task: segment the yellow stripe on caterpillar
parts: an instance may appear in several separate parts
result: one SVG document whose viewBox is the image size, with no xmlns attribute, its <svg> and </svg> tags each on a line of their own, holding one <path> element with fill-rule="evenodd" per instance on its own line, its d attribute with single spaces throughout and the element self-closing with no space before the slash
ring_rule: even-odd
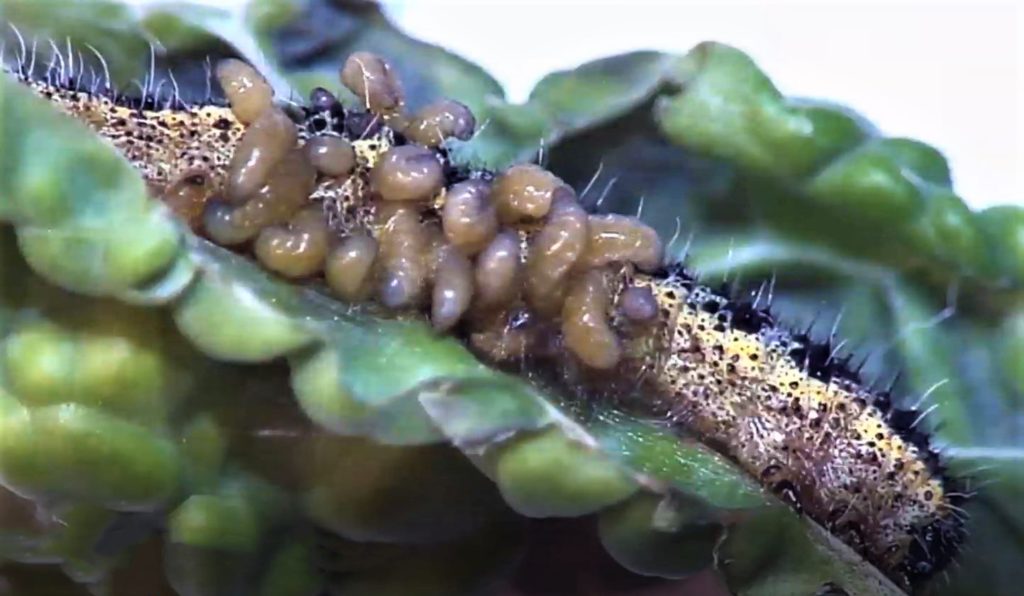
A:
<svg viewBox="0 0 1024 596">
<path fill-rule="evenodd" d="M 832 348 L 780 327 L 767 309 L 700 285 L 678 265 L 663 266 L 661 238 L 636 218 L 587 214 L 572 188 L 539 165 L 520 164 L 498 173 L 452 164 L 445 146 L 446 135 L 468 139 L 476 121 L 463 105 L 448 100 L 430 105 L 429 113 L 403 114 L 404 96 L 386 60 L 360 52 L 343 69 L 341 78 L 367 105 L 344 106 L 327 90 L 315 89 L 307 106 L 287 111 L 267 101 L 252 70 L 234 63 L 217 71 L 233 106 L 173 106 L 166 109 L 21 78 L 41 95 L 90 125 L 134 163 L 151 188 L 200 233 L 250 252 L 267 267 L 290 278 L 326 279 L 327 287 L 343 300 L 375 300 L 403 312 L 433 313 L 435 325 L 462 338 L 485 362 L 552 381 L 585 399 L 610 398 L 643 412 L 669 419 L 722 452 L 799 512 L 806 514 L 905 587 L 941 571 L 955 555 L 964 536 L 955 479 L 945 476 L 926 435 L 915 428 L 919 415 L 890 407 L 888 395 L 866 389 L 854 372 L 832 357 Z M 282 126 L 260 130 L 268 113 Z M 321 227 L 329 232 L 325 242 L 306 242 L 312 233 L 319 240 Z"/>
</svg>

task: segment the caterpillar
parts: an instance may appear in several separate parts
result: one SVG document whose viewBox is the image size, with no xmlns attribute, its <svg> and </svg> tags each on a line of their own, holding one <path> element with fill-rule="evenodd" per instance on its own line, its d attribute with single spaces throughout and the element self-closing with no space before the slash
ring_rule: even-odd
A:
<svg viewBox="0 0 1024 596">
<path fill-rule="evenodd" d="M 910 589 L 949 566 L 965 538 L 963 504 L 967 497 L 958 480 L 948 475 L 916 411 L 895 408 L 891 392 L 868 389 L 846 360 L 835 357 L 834 345 L 785 328 L 770 312 L 770 297 L 736 297 L 728 289 L 705 286 L 680 263 L 666 263 L 663 239 L 636 217 L 590 213 L 572 187 L 539 165 L 525 162 L 497 172 L 454 163 L 446 147 L 447 138 L 470 139 L 477 125 L 471 110 L 456 101 L 444 99 L 407 115 L 401 83 L 385 58 L 359 51 L 340 68 L 340 82 L 361 100 L 361 105 L 344 105 L 328 89 L 314 89 L 305 105 L 277 101 L 269 84 L 248 63 L 230 59 L 217 64 L 216 77 L 228 102 L 195 105 L 144 90 L 140 97 L 124 97 L 105 85 L 89 84 L 61 65 L 38 78 L 23 59 L 9 73 L 107 139 L 140 171 L 150 190 L 196 232 L 216 243 L 248 254 L 274 274 L 298 283 L 321 280 L 340 301 L 376 303 L 395 315 L 426 316 L 437 331 L 459 337 L 483 362 L 557 386 L 578 399 L 609 399 L 644 408 L 719 450 L 800 514 L 809 516 L 903 587 Z"/>
</svg>

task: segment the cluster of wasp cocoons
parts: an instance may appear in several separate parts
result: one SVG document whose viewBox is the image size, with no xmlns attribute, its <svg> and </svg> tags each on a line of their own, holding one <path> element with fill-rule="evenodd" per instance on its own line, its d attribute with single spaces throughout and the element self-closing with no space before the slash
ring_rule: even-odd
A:
<svg viewBox="0 0 1024 596">
<path fill-rule="evenodd" d="M 461 170 L 449 162 L 446 144 L 451 139 L 470 140 L 476 129 L 475 117 L 467 106 L 445 98 L 406 115 L 404 94 L 394 68 L 380 57 L 361 51 L 350 56 L 340 71 L 340 80 L 364 105 L 346 109 L 331 92 L 317 87 L 300 113 L 275 103 L 272 88 L 254 68 L 233 58 L 217 64 L 216 75 L 234 116 L 246 128 L 231 157 L 220 192 L 202 204 L 199 228 L 210 240 L 222 245 L 248 249 L 266 269 L 296 281 L 322 276 L 331 291 L 345 301 L 373 300 L 390 309 L 426 311 L 434 327 L 444 332 L 462 325 L 474 347 L 499 360 L 517 357 L 555 335 L 585 366 L 609 370 L 621 360 L 622 350 L 612 320 L 619 317 L 639 324 L 656 319 L 657 303 L 648 289 L 622 286 L 623 270 L 653 271 L 662 265 L 663 244 L 655 231 L 632 216 L 588 214 L 571 187 L 549 171 L 535 164 L 516 164 L 500 172 Z M 197 200 L 171 185 L 169 203 L 195 205 Z M 524 317 L 544 321 L 545 325 L 516 326 Z"/>
<path fill-rule="evenodd" d="M 315 88 L 305 106 L 276 101 L 271 86 L 250 66 L 234 59 L 218 64 L 217 77 L 230 105 L 190 105 L 174 100 L 161 107 L 158 96 L 136 98 L 82 91 L 61 73 L 42 82 L 20 66 L 15 76 L 94 128 L 140 170 L 149 188 L 201 235 L 258 260 L 267 270 L 295 282 L 321 284 L 343 301 L 377 303 L 396 315 L 426 315 L 437 331 L 451 334 L 471 347 L 487 364 L 520 373 L 573 399 L 611 399 L 619 406 L 668 420 L 719 449 L 790 506 L 810 517 L 904 587 L 916 585 L 949 565 L 964 539 L 965 482 L 946 474 L 943 461 L 920 426 L 924 414 L 895 406 L 889 392 L 870 389 L 834 344 L 789 331 L 755 298 L 703 286 L 679 264 L 663 264 L 664 245 L 654 231 L 634 217 L 589 212 L 570 185 L 537 164 L 518 164 L 498 172 L 462 167 L 449 159 L 451 144 L 472 139 L 476 124 L 470 108 L 448 99 L 409 113 L 395 70 L 380 57 L 360 52 L 346 62 L 339 79 L 359 100 L 344 106 L 332 92 Z"/>
</svg>

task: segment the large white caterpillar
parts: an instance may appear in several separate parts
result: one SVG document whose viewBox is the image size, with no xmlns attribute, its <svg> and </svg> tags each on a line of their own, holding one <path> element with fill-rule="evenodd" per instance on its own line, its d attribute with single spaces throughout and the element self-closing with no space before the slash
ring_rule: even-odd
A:
<svg viewBox="0 0 1024 596">
<path fill-rule="evenodd" d="M 764 305 L 704 287 L 678 265 L 663 263 L 663 242 L 653 230 L 632 216 L 588 214 L 571 187 L 540 166 L 522 163 L 497 173 L 453 164 L 444 145 L 447 138 L 469 139 L 476 127 L 472 112 L 457 101 L 443 100 L 406 115 L 401 87 L 385 59 L 357 52 L 341 68 L 341 80 L 364 104 L 344 107 L 328 90 L 315 89 L 305 106 L 275 104 L 271 88 L 253 68 L 234 59 L 220 63 L 215 72 L 230 105 L 187 105 L 175 99 L 162 106 L 154 97 L 128 98 L 88 85 L 63 71 L 38 77 L 23 63 L 11 73 L 56 105 L 87 123 L 117 148 L 141 172 L 152 191 L 201 234 L 219 244 L 250 253 L 266 268 L 293 281 L 320 280 L 342 301 L 375 301 L 395 313 L 424 313 L 439 332 L 453 333 L 490 364 L 541 378 L 585 399 L 615 399 L 671 419 L 726 455 L 797 510 L 815 520 L 906 588 L 945 568 L 964 539 L 961 491 L 945 471 L 913 411 L 892 408 L 889 393 L 869 390 L 830 346 L 781 328 Z"/>
</svg>

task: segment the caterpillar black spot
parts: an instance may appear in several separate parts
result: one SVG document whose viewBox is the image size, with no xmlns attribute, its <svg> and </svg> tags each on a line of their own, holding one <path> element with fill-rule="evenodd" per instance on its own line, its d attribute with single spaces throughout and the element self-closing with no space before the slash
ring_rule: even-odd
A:
<svg viewBox="0 0 1024 596">
<path fill-rule="evenodd" d="M 189 105 L 174 97 L 162 102 L 157 94 L 132 99 L 86 84 L 63 69 L 38 78 L 22 63 L 11 73 L 56 105 L 90 125 L 138 168 L 152 191 L 196 230 L 215 242 L 252 254 L 263 266 L 290 280 L 321 279 L 343 301 L 375 301 L 394 312 L 425 314 L 438 330 L 458 336 L 486 362 L 557 386 L 578 399 L 613 399 L 669 419 L 730 457 L 796 511 L 815 520 L 905 588 L 914 586 L 948 566 L 965 538 L 961 483 L 947 474 L 915 411 L 895 408 L 889 391 L 869 390 L 845 359 L 835 358 L 835 346 L 783 328 L 759 297 L 736 297 L 728 288 L 706 288 L 680 264 L 665 264 L 661 238 L 636 218 L 588 213 L 571 187 L 537 164 L 518 164 L 498 173 L 452 163 L 445 139 L 471 137 L 475 124 L 472 112 L 456 101 L 444 100 L 406 115 L 402 88 L 385 59 L 358 52 L 341 68 L 341 82 L 363 100 L 361 106 L 345 106 L 328 90 L 316 89 L 304 106 L 275 103 L 268 84 L 249 66 L 236 61 L 220 64 L 216 73 L 230 104 Z"/>
</svg>

